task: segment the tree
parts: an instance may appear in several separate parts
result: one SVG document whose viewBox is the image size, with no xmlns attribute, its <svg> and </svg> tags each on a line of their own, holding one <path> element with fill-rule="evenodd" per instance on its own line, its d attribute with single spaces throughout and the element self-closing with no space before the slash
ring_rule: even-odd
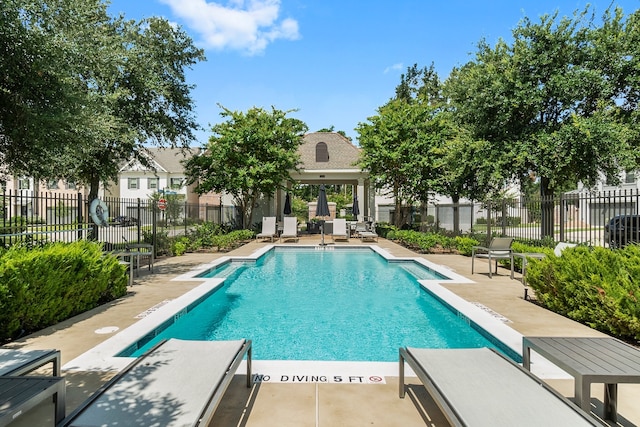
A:
<svg viewBox="0 0 640 427">
<path fill-rule="evenodd" d="M 479 43 L 476 59 L 451 74 L 458 84 L 452 85 L 451 100 L 458 118 L 471 130 L 474 139 L 485 140 L 491 144 L 488 160 L 500 163 L 505 169 L 505 177 L 523 178 L 534 172 L 540 179 L 541 194 L 547 201 L 557 188 L 570 181 L 582 181 L 590 185 L 603 174 L 613 179 L 621 167 L 630 166 L 630 149 L 625 128 L 616 116 L 621 93 L 616 87 L 620 80 L 629 81 L 619 73 L 624 67 L 609 67 L 610 63 L 620 64 L 628 61 L 629 51 L 622 46 L 612 51 L 604 46 L 615 46 L 615 39 L 625 40 L 621 13 L 603 15 L 606 31 L 597 27 L 587 8 L 573 17 L 558 19 L 557 14 L 544 16 L 535 24 L 525 17 L 513 31 L 513 44 L 501 40 L 492 48 L 483 41 Z M 543 209 L 542 236 L 553 234 L 552 209 Z"/>
<path fill-rule="evenodd" d="M 276 190 L 285 188 L 283 183 L 291 180 L 290 171 L 297 169 L 299 161 L 297 150 L 303 141 L 303 137 L 308 128 L 304 122 L 287 116 L 291 111 L 281 111 L 272 107 L 270 112 L 256 107 L 249 109 L 246 113 L 229 110 L 220 105 L 222 117 L 227 118 L 225 122 L 214 125 L 212 129 L 213 133 L 204 152 L 186 161 L 185 168 L 189 184 L 196 183 L 195 191 L 200 194 L 212 191 L 231 194 L 242 215 L 242 227 L 246 229 L 252 222 L 252 211 L 260 197 L 270 197 Z"/>
<path fill-rule="evenodd" d="M 191 87 L 185 81 L 184 69 L 204 58 L 202 50 L 195 48 L 190 38 L 178 27 L 161 18 L 151 18 L 136 22 L 109 16 L 102 0 L 7 0 L 0 4 L 2 31 L 0 37 L 3 60 L 0 69 L 5 77 L 0 79 L 0 152 L 2 159 L 12 172 L 30 175 L 40 179 L 65 178 L 90 186 L 90 199 L 96 198 L 100 181 L 107 182 L 116 179 L 121 162 L 134 159 L 149 167 L 145 146 L 149 144 L 174 147 L 187 147 L 194 138 L 193 132 L 198 126 L 193 116 L 193 102 L 190 96 Z M 56 162 L 42 161 L 54 157 Z"/>
</svg>

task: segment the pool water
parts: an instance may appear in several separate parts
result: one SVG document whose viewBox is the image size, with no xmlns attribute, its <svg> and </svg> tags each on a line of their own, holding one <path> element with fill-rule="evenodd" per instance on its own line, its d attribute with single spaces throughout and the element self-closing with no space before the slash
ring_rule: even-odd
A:
<svg viewBox="0 0 640 427">
<path fill-rule="evenodd" d="M 190 310 L 179 316 L 153 339 L 139 343 L 133 355 L 139 356 L 160 340 L 170 337 L 199 340 L 224 340 L 245 338 L 253 340 L 253 358 L 260 360 L 382 361 L 396 361 L 399 346 L 442 348 L 496 347 L 492 340 L 470 325 L 466 318 L 455 313 L 420 286 L 414 274 L 426 277 L 433 272 L 413 262 L 389 262 L 371 250 L 325 250 L 276 248 L 252 263 L 228 263 L 224 269 L 211 272 L 217 277 L 229 275 L 223 285 Z"/>
</svg>

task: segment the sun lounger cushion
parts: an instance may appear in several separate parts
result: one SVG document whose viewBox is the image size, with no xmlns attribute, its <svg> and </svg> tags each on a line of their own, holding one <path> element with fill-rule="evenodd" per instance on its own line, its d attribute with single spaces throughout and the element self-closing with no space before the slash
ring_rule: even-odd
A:
<svg viewBox="0 0 640 427">
<path fill-rule="evenodd" d="M 406 360 L 420 379 L 452 425 L 457 426 L 493 427 L 500 426 L 538 427 L 543 426 L 586 426 L 601 425 L 575 405 L 519 366 L 499 354 L 487 348 L 469 349 L 426 349 L 409 348 L 401 350 L 401 358 Z M 403 367 L 401 369 L 401 398 L 404 394 Z"/>
<path fill-rule="evenodd" d="M 170 339 L 149 353 L 132 368 L 102 390 L 98 390 L 99 396 L 78 414 L 73 414 L 62 425 L 69 426 L 114 426 L 118 425 L 137 426 L 186 426 L 199 425 L 204 413 L 213 405 L 217 407 L 216 396 L 218 391 L 227 376 L 233 376 L 237 366 L 233 363 L 246 352 L 248 341 L 190 341 Z"/>
</svg>

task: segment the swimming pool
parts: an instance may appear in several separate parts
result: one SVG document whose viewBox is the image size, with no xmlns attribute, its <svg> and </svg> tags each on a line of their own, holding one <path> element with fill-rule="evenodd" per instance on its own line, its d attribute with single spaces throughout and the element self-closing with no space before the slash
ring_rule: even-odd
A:
<svg viewBox="0 0 640 427">
<path fill-rule="evenodd" d="M 462 314 L 454 310 L 422 285 L 426 282 L 440 282 L 451 280 L 446 275 L 414 260 L 387 259 L 369 248 L 333 248 L 319 251 L 317 247 L 275 247 L 253 260 L 237 261 L 231 259 L 202 271 L 195 277 L 202 279 L 220 278 L 220 284 L 126 348 L 118 355 L 127 357 L 140 355 L 158 341 L 168 337 L 214 340 L 249 338 L 253 340 L 254 359 L 273 360 L 373 361 L 386 362 L 397 360 L 397 349 L 402 346 L 439 348 L 486 347 L 497 348 L 515 359 L 519 356 Z"/>
</svg>

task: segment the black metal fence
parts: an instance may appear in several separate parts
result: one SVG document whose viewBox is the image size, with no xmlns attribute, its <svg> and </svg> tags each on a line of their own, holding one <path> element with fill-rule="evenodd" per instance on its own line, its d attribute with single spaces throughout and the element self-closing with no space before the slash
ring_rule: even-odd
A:
<svg viewBox="0 0 640 427">
<path fill-rule="evenodd" d="M 195 224 L 206 222 L 235 226 L 238 222 L 238 211 L 232 206 L 187 203 L 178 199 L 168 199 L 164 210 L 159 209 L 156 200 L 144 199 L 104 198 L 108 213 L 108 226 L 97 227 L 91 219 L 90 202 L 82 193 L 37 193 L 29 191 L 0 191 L 0 243 L 6 245 L 27 240 L 70 241 L 92 237 L 108 245 L 154 240 L 158 231 L 166 232 L 169 236 L 184 234 Z M 490 203 L 437 204 L 427 207 L 425 218 L 419 218 L 420 222 L 440 229 L 465 233 L 474 232 L 510 236 L 520 240 L 536 240 L 548 235 L 556 241 L 566 241 L 601 246 L 619 246 L 630 241 L 640 241 L 640 190 L 625 190 L 621 191 L 568 193 L 547 199 L 518 197 Z M 614 230 L 606 230 L 610 222 Z M 549 228 L 543 231 L 543 224 L 548 224 Z M 458 223 L 454 220 L 458 211 Z"/>
<path fill-rule="evenodd" d="M 79 239 L 92 238 L 104 243 L 107 247 L 129 242 L 155 241 L 157 232 L 162 231 L 170 235 L 178 235 L 186 233 L 193 226 L 204 221 L 219 224 L 236 222 L 236 211 L 233 206 L 212 205 L 187 203 L 178 199 L 168 200 L 163 209 L 159 208 L 156 200 L 142 199 L 104 198 L 106 226 L 97 226 L 91 216 L 91 202 L 81 193 L 46 193 L 36 194 L 30 191 L 0 191 L 0 244 L 7 246 L 18 242 L 42 240 L 71 242 Z"/>
<path fill-rule="evenodd" d="M 435 227 L 454 232 L 454 211 L 458 210 L 459 218 L 458 231 L 463 233 L 476 232 L 513 237 L 519 240 L 537 240 L 547 236 L 557 242 L 564 241 L 587 244 L 595 246 L 616 246 L 632 241 L 640 241 L 640 229 L 631 227 L 638 222 L 633 221 L 616 225 L 617 221 L 621 216 L 628 219 L 640 214 L 640 190 L 622 190 L 616 191 L 567 193 L 543 199 L 539 197 L 530 198 L 522 197 L 502 200 L 492 203 L 454 204 L 437 204 L 428 207 L 426 222 L 431 222 Z M 606 225 L 610 223 L 614 226 L 612 230 Z M 547 229 L 543 231 L 543 225 L 547 224 Z"/>
</svg>

